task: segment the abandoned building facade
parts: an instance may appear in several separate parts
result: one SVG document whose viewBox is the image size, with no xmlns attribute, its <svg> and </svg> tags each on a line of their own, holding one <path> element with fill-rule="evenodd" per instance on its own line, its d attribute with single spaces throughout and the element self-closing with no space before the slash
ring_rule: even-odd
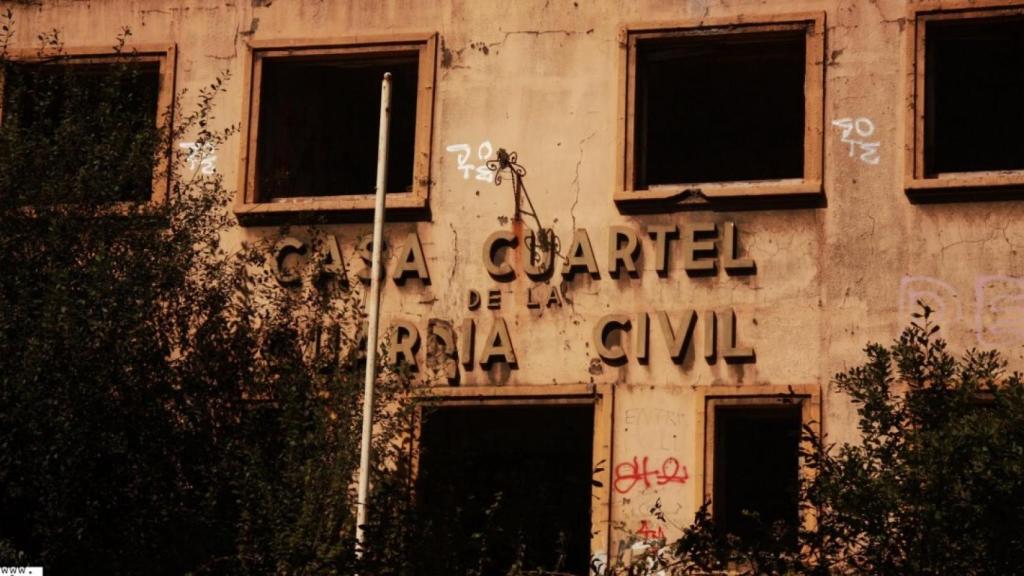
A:
<svg viewBox="0 0 1024 576">
<path fill-rule="evenodd" d="M 507 3 L 461 1 L 201 0 L 61 1 L 17 4 L 15 50 L 33 50 L 38 33 L 59 28 L 70 55 L 101 56 L 124 25 L 150 67 L 157 110 L 186 88 L 185 102 L 226 70 L 231 73 L 215 114 L 220 127 L 238 125 L 241 131 L 216 150 L 195 150 L 194 171 L 223 174 L 237 192 L 232 243 L 272 236 L 280 281 L 288 283 L 301 265 L 314 223 L 349 274 L 366 276 L 372 210 L 381 77 L 390 71 L 393 87 L 382 326 L 391 333 L 390 359 L 411 365 L 430 410 L 420 433 L 425 494 L 435 485 L 457 486 L 460 492 L 503 490 L 544 542 L 565 530 L 571 569 L 619 558 L 639 539 L 675 538 L 708 499 L 715 519 L 738 532 L 744 529 L 743 509 L 796 524 L 799 428 L 808 423 L 838 442 L 855 438 L 855 414 L 847 398 L 830 387 L 832 375 L 862 361 L 867 341 L 889 342 L 908 324 L 919 300 L 932 307 L 952 350 L 998 348 L 1016 368 L 1024 368 L 1024 201 L 1014 195 L 1024 184 L 1024 3 L 956 0 L 925 1 L 530 0 Z M 534 484 L 502 485 L 511 469 L 523 469 Z M 557 501 L 530 502 L 545 482 Z"/>
</svg>

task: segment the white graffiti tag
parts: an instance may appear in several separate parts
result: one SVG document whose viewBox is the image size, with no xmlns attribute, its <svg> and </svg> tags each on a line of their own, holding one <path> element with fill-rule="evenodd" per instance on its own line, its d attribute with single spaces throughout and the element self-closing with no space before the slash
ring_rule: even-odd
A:
<svg viewBox="0 0 1024 576">
<path fill-rule="evenodd" d="M 196 142 L 180 142 L 178 147 L 184 150 L 188 150 L 188 154 L 186 158 L 189 164 L 189 169 L 194 172 L 198 170 L 203 175 L 211 175 L 215 173 L 217 156 L 215 153 L 216 149 L 212 143 L 201 144 Z"/>
<path fill-rule="evenodd" d="M 482 162 L 478 165 L 469 163 L 472 152 L 472 147 L 468 144 L 457 144 L 446 146 L 447 152 L 457 153 L 457 160 L 458 164 L 457 169 L 462 171 L 464 179 L 469 179 L 471 173 L 475 173 L 475 179 L 480 181 L 493 182 L 494 176 L 494 172 L 487 168 L 486 161 L 490 159 L 493 154 L 493 147 L 490 141 L 484 141 L 477 148 L 477 158 Z"/>
<path fill-rule="evenodd" d="M 864 117 L 853 118 L 843 118 L 833 121 L 832 125 L 842 128 L 841 142 L 849 144 L 849 157 L 854 157 L 856 152 L 860 151 L 859 159 L 868 164 L 877 165 L 880 160 L 879 153 L 880 141 L 869 142 L 864 140 L 874 134 L 875 130 L 874 123 L 869 119 Z M 855 133 L 858 138 L 851 138 Z"/>
</svg>

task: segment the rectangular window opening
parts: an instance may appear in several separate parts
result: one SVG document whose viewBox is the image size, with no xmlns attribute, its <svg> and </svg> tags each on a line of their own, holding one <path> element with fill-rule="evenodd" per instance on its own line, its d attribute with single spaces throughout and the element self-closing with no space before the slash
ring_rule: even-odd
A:
<svg viewBox="0 0 1024 576">
<path fill-rule="evenodd" d="M 733 534 L 745 539 L 757 539 L 765 535 L 764 531 L 780 527 L 795 544 L 796 530 L 799 524 L 799 447 L 802 421 L 800 404 L 767 406 L 747 405 L 720 405 L 715 407 L 714 431 L 712 511 L 716 526 L 724 532 Z"/>
<path fill-rule="evenodd" d="M 418 507 L 428 526 L 423 544 L 438 564 L 425 567 L 425 574 L 463 573 L 465 568 L 476 568 L 483 543 L 488 551 L 484 573 L 505 573 L 518 558 L 525 571 L 544 569 L 582 575 L 588 574 L 593 464 L 594 407 L 589 405 L 506 406 L 440 407 L 424 415 L 421 436 L 417 493 Z"/>
<path fill-rule="evenodd" d="M 1024 129 L 1024 37 L 1024 14 L 1008 17 L 937 19 L 925 22 L 924 171 L 927 178 L 943 173 L 1018 170 L 1024 170 L 1024 139 L 1019 138 Z"/>
<path fill-rule="evenodd" d="M 19 174 L 6 179 L 13 188 L 3 191 L 17 204 L 132 202 L 149 201 L 154 192 L 154 179 L 163 137 L 158 116 L 162 98 L 161 61 L 128 55 L 84 58 L 60 57 L 48 62 L 26 61 L 7 61 L 2 71 L 2 117 L 0 121 L 3 161 L 17 166 Z"/>
<path fill-rule="evenodd" d="M 258 201 L 266 202 L 309 197 L 368 195 L 375 191 L 382 79 L 386 71 L 392 73 L 392 95 L 387 176 L 388 192 L 410 192 L 413 187 L 416 138 L 419 52 L 411 51 L 373 55 L 362 53 L 324 56 L 263 58 L 260 87 L 256 181 Z"/>
<path fill-rule="evenodd" d="M 636 86 L 633 145 L 635 190 L 665 184 L 754 181 L 805 177 L 805 110 L 806 32 L 805 28 L 761 32 L 677 35 L 666 38 L 637 39 L 636 49 Z"/>
</svg>

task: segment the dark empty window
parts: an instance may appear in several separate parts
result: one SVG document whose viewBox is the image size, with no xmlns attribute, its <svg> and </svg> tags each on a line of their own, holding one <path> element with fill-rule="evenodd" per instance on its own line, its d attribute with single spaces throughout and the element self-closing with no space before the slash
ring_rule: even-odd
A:
<svg viewBox="0 0 1024 576">
<path fill-rule="evenodd" d="M 927 22 L 925 32 L 925 143 L 924 158 L 926 176 L 941 173 L 1024 169 L 1024 140 L 1020 136 L 1024 127 L 1024 16 L 1003 18 L 934 20 Z"/>
<path fill-rule="evenodd" d="M 483 574 L 503 574 L 519 558 L 524 570 L 547 569 L 583 575 L 588 573 L 592 464 L 593 406 L 509 406 L 503 407 L 442 408 L 426 415 L 423 426 L 417 495 L 427 527 L 423 543 L 434 554 L 423 554 L 440 562 L 438 566 L 425 566 L 425 574 L 463 574 L 467 568 L 475 569 L 485 547 Z"/>
<path fill-rule="evenodd" d="M 417 106 L 418 52 L 376 56 L 350 55 L 323 57 L 269 58 L 263 61 L 260 88 L 257 160 L 257 184 L 260 201 L 269 201 L 279 198 L 373 194 L 375 187 L 382 78 L 385 72 L 393 74 L 387 191 L 402 192 L 412 189 Z"/>
<path fill-rule="evenodd" d="M 806 33 L 805 29 L 741 34 L 698 34 L 637 41 L 634 153 L 634 184 L 637 190 L 660 184 L 700 183 L 798 178 L 804 177 L 805 100 L 804 96 Z"/>
<path fill-rule="evenodd" d="M 154 181 L 154 170 L 161 139 L 157 118 L 161 87 L 159 62 L 137 60 L 127 56 L 82 60 L 60 57 L 47 62 L 6 62 L 3 66 L 3 115 L 0 127 L 0 162 L 7 165 L 0 191 L 7 201 L 22 204 L 46 204 L 58 202 L 146 201 L 152 196 Z"/>
<path fill-rule="evenodd" d="M 799 405 L 762 407 L 740 406 L 717 406 L 715 414 L 714 447 L 713 509 L 715 522 L 724 531 L 746 538 L 757 538 L 762 532 L 780 524 L 791 531 L 798 526 L 798 507 L 799 467 L 798 453 L 801 428 L 801 410 Z"/>
</svg>

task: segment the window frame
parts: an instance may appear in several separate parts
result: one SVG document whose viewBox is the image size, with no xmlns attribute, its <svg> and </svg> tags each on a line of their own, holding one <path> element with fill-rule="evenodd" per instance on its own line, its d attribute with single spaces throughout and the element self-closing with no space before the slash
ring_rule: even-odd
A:
<svg viewBox="0 0 1024 576">
<path fill-rule="evenodd" d="M 481 406 L 556 406 L 560 405 L 593 406 L 593 411 L 592 474 L 590 525 L 590 558 L 610 553 L 612 541 L 612 437 L 614 405 L 614 389 L 609 383 L 589 384 L 501 386 L 439 386 L 414 389 L 413 394 L 416 404 L 414 428 L 412 477 L 418 478 L 420 437 L 424 409 Z"/>
<path fill-rule="evenodd" d="M 970 190 L 974 192 L 990 191 L 1011 187 L 1024 188 L 1024 168 L 1016 170 L 994 170 L 940 173 L 930 177 L 925 175 L 926 45 L 925 31 L 928 22 L 973 19 L 998 19 L 1003 17 L 1024 15 L 1024 3 L 1010 4 L 996 0 L 968 0 L 940 1 L 930 0 L 910 7 L 907 19 L 906 59 L 908 66 L 905 88 L 906 113 L 905 122 L 905 189 L 907 194 L 930 195 L 938 196 Z"/>
<path fill-rule="evenodd" d="M 820 437 L 823 432 L 821 417 L 822 411 L 820 385 L 735 385 L 706 387 L 699 392 L 697 414 L 697 441 L 696 454 L 702 455 L 698 462 L 695 478 L 701 491 L 700 503 L 709 502 L 708 513 L 714 515 L 714 462 L 716 442 L 715 433 L 715 410 L 720 406 L 744 406 L 752 408 L 770 408 L 785 404 L 799 403 L 801 408 L 801 449 L 812 449 L 803 438 L 803 427 L 810 426 Z M 815 510 L 801 506 L 798 515 L 801 529 L 813 530 L 817 524 Z M 801 456 L 798 460 L 798 477 L 801 483 L 813 477 L 813 471 L 807 468 Z"/>
<path fill-rule="evenodd" d="M 372 215 L 375 194 L 338 195 L 274 199 L 259 199 L 257 187 L 257 145 L 259 129 L 260 95 L 263 62 L 268 59 L 284 60 L 311 56 L 386 55 L 390 53 L 418 53 L 418 74 L 412 190 L 408 192 L 387 192 L 385 204 L 389 210 L 415 211 L 428 208 L 437 51 L 437 34 L 433 32 L 369 36 L 355 36 L 322 40 L 280 40 L 250 41 L 246 52 L 241 131 L 241 156 L 239 170 L 239 190 L 233 211 L 242 225 L 291 217 L 303 219 L 352 214 Z"/>
<path fill-rule="evenodd" d="M 825 12 L 820 12 L 760 16 L 750 21 L 740 18 L 691 20 L 687 21 L 628 25 L 620 31 L 620 54 L 618 140 L 614 202 L 624 211 L 643 206 L 645 211 L 670 211 L 683 204 L 709 204 L 712 208 L 721 203 L 783 197 L 789 199 L 816 199 L 823 195 L 824 126 Z M 744 35 L 805 29 L 804 126 L 804 175 L 800 178 L 752 181 L 661 184 L 642 189 L 635 189 L 635 130 L 637 54 L 637 40 L 666 39 L 697 36 Z"/>
<path fill-rule="evenodd" d="M 86 65 L 107 63 L 120 56 L 129 56 L 143 63 L 154 62 L 159 64 L 157 108 L 154 112 L 157 129 L 171 131 L 173 127 L 173 109 L 175 98 L 176 64 L 177 49 L 175 44 L 149 44 L 126 45 L 120 53 L 107 46 L 62 47 L 61 53 L 49 53 L 35 49 L 10 50 L 6 56 L 11 62 L 42 63 L 63 57 L 72 66 L 78 64 Z M 153 179 L 150 197 L 147 201 L 139 202 L 129 200 L 112 202 L 110 207 L 115 211 L 127 211 L 142 205 L 156 205 L 164 202 L 170 192 L 171 180 L 170 165 L 174 151 L 170 141 L 168 149 L 162 153 L 153 168 Z M 0 72 L 0 125 L 3 121 L 4 77 Z"/>
</svg>

